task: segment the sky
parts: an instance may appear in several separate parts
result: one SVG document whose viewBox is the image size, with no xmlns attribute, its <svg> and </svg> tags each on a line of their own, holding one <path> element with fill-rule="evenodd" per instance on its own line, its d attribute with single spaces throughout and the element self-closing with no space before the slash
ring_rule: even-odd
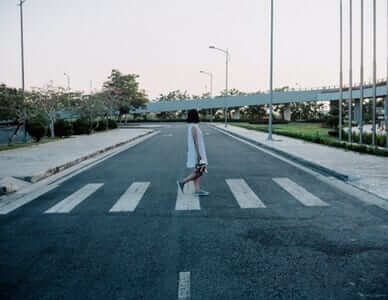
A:
<svg viewBox="0 0 388 300">
<path fill-rule="evenodd" d="M 203 70 L 214 74 L 213 94 L 217 95 L 225 86 L 225 55 L 220 51 L 209 49 L 210 44 L 230 51 L 229 73 L 229 88 L 235 88 L 245 92 L 265 91 L 269 89 L 270 13 L 270 0 L 65 0 L 26 0 L 23 6 L 25 58 L 25 89 L 43 86 L 52 80 L 55 85 L 67 87 L 67 78 L 64 73 L 68 74 L 71 88 L 88 93 L 92 90 L 100 89 L 113 68 L 126 74 L 130 73 L 139 74 L 140 88 L 145 90 L 150 99 L 177 89 L 196 95 L 208 92 L 210 88 L 209 77 L 199 72 Z M 304 88 L 339 85 L 339 0 L 274 0 L 274 88 L 284 86 Z M 15 87 L 21 87 L 20 19 L 18 0 L 0 0 L 0 82 Z M 385 78 L 387 55 L 387 16 L 386 0 L 377 0 L 377 78 Z M 360 0 L 353 0 L 353 82 L 359 82 L 360 58 Z M 365 75 L 366 80 L 372 80 L 372 0 L 365 0 Z M 344 82 L 349 83 L 349 0 L 343 0 L 344 12 Z"/>
</svg>

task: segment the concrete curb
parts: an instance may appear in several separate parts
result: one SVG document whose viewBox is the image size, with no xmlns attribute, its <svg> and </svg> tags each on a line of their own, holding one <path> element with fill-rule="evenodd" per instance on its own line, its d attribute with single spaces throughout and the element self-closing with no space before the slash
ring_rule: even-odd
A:
<svg viewBox="0 0 388 300">
<path fill-rule="evenodd" d="M 302 165 L 318 172 L 323 175 L 330 176 L 346 182 L 349 180 L 349 175 L 343 174 L 336 171 L 330 169 L 319 164 L 309 161 L 297 156 L 278 149 L 274 148 L 252 139 L 218 127 L 212 125 L 217 129 L 247 141 L 255 144 L 265 149 L 273 152 L 284 157 L 297 162 Z"/>
<path fill-rule="evenodd" d="M 94 157 L 101 154 L 131 142 L 137 139 L 148 135 L 154 132 L 154 131 L 150 129 L 150 132 L 134 137 L 130 139 L 113 145 L 94 152 L 86 155 L 79 158 L 66 163 L 55 167 L 48 170 L 42 173 L 22 178 L 20 178 L 24 180 L 31 183 L 35 183 L 46 178 L 58 173 L 64 170 L 74 166 L 86 160 Z"/>
</svg>

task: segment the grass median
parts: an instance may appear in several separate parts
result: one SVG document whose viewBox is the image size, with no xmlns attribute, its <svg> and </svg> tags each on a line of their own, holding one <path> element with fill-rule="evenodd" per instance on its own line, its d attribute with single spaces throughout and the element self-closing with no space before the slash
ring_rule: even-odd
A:
<svg viewBox="0 0 388 300">
<path fill-rule="evenodd" d="M 383 148 L 377 148 L 370 146 L 353 143 L 352 144 L 340 141 L 336 138 L 329 135 L 328 133 L 330 129 L 322 127 L 322 123 L 305 123 L 291 122 L 287 124 L 274 124 L 272 130 L 274 134 L 282 135 L 294 138 L 296 138 L 311 142 L 344 149 L 361 153 L 365 153 L 375 155 L 388 157 L 388 150 Z M 242 122 L 233 122 L 232 125 L 255 131 L 268 132 L 268 125 L 264 124 L 253 124 Z"/>
</svg>

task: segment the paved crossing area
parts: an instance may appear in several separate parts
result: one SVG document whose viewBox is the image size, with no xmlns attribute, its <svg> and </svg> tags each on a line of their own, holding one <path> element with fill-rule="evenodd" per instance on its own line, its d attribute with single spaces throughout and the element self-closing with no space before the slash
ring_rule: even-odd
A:
<svg viewBox="0 0 388 300">
<path fill-rule="evenodd" d="M 264 196 L 260 190 L 254 189 L 242 178 L 231 178 L 225 180 L 228 190 L 226 191 L 235 203 L 237 208 L 244 209 L 266 209 L 271 203 L 267 202 Z M 296 200 L 295 204 L 304 207 L 327 207 L 331 205 L 328 200 L 323 200 L 309 191 L 307 187 L 304 187 L 298 184 L 291 179 L 286 177 L 280 178 L 272 178 L 273 188 L 287 193 L 288 198 Z M 89 205 L 93 205 L 93 196 L 97 194 L 104 185 L 104 183 L 89 183 L 74 191 L 68 196 L 63 199 L 59 199 L 53 206 L 43 212 L 47 214 L 69 214 L 78 206 L 87 199 L 90 200 Z M 144 197 L 152 186 L 152 182 L 131 182 L 129 186 L 116 201 L 114 205 L 109 209 L 109 213 L 135 212 L 140 203 L 144 201 Z M 195 211 L 203 209 L 201 206 L 202 201 L 210 202 L 218 193 L 211 193 L 209 196 L 201 197 L 194 195 L 194 186 L 190 183 L 185 185 L 183 194 L 177 186 L 176 194 L 175 211 Z M 22 208 L 27 204 L 54 190 L 57 186 L 56 185 L 47 187 L 16 201 L 0 203 L 0 214 L 5 215 Z M 281 205 L 284 199 L 275 200 L 276 205 Z M 164 206 L 162 201 L 159 206 Z"/>
</svg>

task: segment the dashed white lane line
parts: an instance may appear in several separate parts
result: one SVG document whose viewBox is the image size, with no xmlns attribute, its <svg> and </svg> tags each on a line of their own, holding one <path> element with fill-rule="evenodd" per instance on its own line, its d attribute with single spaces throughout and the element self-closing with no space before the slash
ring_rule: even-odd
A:
<svg viewBox="0 0 388 300">
<path fill-rule="evenodd" d="M 190 292 L 191 287 L 191 283 L 190 281 L 191 279 L 190 272 L 181 272 L 179 273 L 178 292 L 178 299 L 190 299 L 191 295 L 191 290 Z"/>
<path fill-rule="evenodd" d="M 3 215 L 7 214 L 28 203 L 32 201 L 57 187 L 59 185 L 53 184 L 55 185 L 46 186 L 42 188 L 24 196 L 15 200 L 11 200 L 6 202 L 3 202 L 0 206 L 0 214 Z"/>
<path fill-rule="evenodd" d="M 150 182 L 137 182 L 133 183 L 110 210 L 110 212 L 133 212 L 136 208 L 150 184 Z"/>
<path fill-rule="evenodd" d="M 175 210 L 181 211 L 182 210 L 200 210 L 200 204 L 199 197 L 193 194 L 194 192 L 194 185 L 191 183 L 189 183 L 185 185 L 184 189 L 184 193 L 181 192 L 179 188 L 178 187 L 177 196 Z"/>
<path fill-rule="evenodd" d="M 242 179 L 226 179 L 226 182 L 228 185 L 239 205 L 242 208 L 263 208 L 267 207 L 265 205 L 259 198 L 250 188 L 246 182 Z"/>
<path fill-rule="evenodd" d="M 288 178 L 273 178 L 273 182 L 274 181 L 281 187 L 289 193 L 295 198 L 299 201 L 306 206 L 329 206 L 328 204 L 309 192 Z"/>
<path fill-rule="evenodd" d="M 68 213 L 75 207 L 92 194 L 104 184 L 101 183 L 99 184 L 88 184 L 59 203 L 46 211 L 45 213 Z"/>
</svg>

